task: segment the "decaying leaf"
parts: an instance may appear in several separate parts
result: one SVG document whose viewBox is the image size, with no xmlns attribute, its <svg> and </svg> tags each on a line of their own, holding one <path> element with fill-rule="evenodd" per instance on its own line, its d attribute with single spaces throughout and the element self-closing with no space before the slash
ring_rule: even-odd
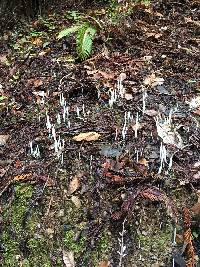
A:
<svg viewBox="0 0 200 267">
<path fill-rule="evenodd" d="M 190 109 L 194 110 L 195 109 L 199 108 L 200 106 L 200 96 L 196 96 L 198 97 L 193 98 L 189 101 L 186 101 L 187 104 L 189 104 Z"/>
<path fill-rule="evenodd" d="M 155 73 L 153 73 L 151 74 L 145 78 L 143 82 L 145 85 L 150 85 L 148 86 L 154 87 L 158 85 L 162 85 L 164 83 L 164 79 L 159 77 L 156 77 Z"/>
<path fill-rule="evenodd" d="M 182 138 L 178 132 L 177 133 L 176 129 L 173 129 L 171 122 L 163 121 L 158 118 L 156 123 L 158 136 L 162 139 L 163 143 L 176 146 L 177 148 L 182 149 L 184 145 L 183 142 Z"/>
<path fill-rule="evenodd" d="M 128 100 L 132 100 L 133 99 L 133 95 L 129 93 L 125 93 L 124 96 L 125 99 Z"/>
<path fill-rule="evenodd" d="M 7 142 L 10 136 L 11 135 L 0 135 L 0 146 L 2 146 L 6 145 Z"/>
<path fill-rule="evenodd" d="M 74 253 L 71 251 L 67 251 L 63 250 L 63 261 L 66 267 L 75 267 Z"/>
<path fill-rule="evenodd" d="M 70 182 L 68 190 L 68 194 L 70 195 L 74 193 L 79 187 L 80 185 L 80 181 L 78 177 L 76 175 Z"/>
<path fill-rule="evenodd" d="M 143 158 L 139 160 L 138 163 L 143 165 L 147 167 L 148 165 L 148 161 L 144 158 Z"/>
<path fill-rule="evenodd" d="M 43 83 L 44 82 L 40 79 L 35 79 L 33 82 L 34 87 L 36 88 L 42 85 Z"/>
<path fill-rule="evenodd" d="M 148 109 L 147 111 L 146 109 L 144 113 L 149 116 L 154 117 L 152 116 L 157 116 L 158 115 L 158 111 L 157 111 L 153 109 Z"/>
<path fill-rule="evenodd" d="M 76 207 L 77 208 L 79 209 L 81 207 L 81 203 L 80 199 L 76 196 L 72 196 L 71 199 L 71 200 Z"/>
<path fill-rule="evenodd" d="M 137 124 L 132 124 L 131 126 L 134 131 L 142 129 L 145 125 L 143 123 L 139 123 L 136 125 Z"/>
<path fill-rule="evenodd" d="M 94 141 L 98 140 L 101 135 L 95 132 L 87 132 L 85 133 L 81 133 L 78 135 L 72 138 L 74 139 L 72 140 L 79 141 L 77 142 L 82 141 Z"/>
<path fill-rule="evenodd" d="M 18 175 L 13 178 L 13 181 L 19 181 L 30 180 L 32 177 L 33 176 L 32 173 L 23 173 L 25 174 Z"/>
<path fill-rule="evenodd" d="M 102 261 L 99 263 L 99 267 L 109 267 L 109 262 L 107 261 Z"/>
</svg>

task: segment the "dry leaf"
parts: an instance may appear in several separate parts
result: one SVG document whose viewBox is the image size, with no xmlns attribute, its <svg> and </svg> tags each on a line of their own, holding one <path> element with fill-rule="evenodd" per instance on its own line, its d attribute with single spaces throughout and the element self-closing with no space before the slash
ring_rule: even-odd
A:
<svg viewBox="0 0 200 267">
<path fill-rule="evenodd" d="M 164 79 L 159 77 L 156 77 L 155 73 L 152 73 L 152 74 L 146 77 L 143 82 L 145 85 L 150 85 L 148 86 L 154 87 L 158 85 L 162 85 L 164 83 Z"/>
<path fill-rule="evenodd" d="M 126 73 L 121 73 L 119 76 L 119 80 L 123 81 L 124 80 L 126 79 Z"/>
<path fill-rule="evenodd" d="M 32 179 L 33 174 L 31 173 L 25 173 L 27 174 L 23 173 L 25 174 L 18 175 L 13 178 L 13 181 L 23 181 Z"/>
<path fill-rule="evenodd" d="M 101 135 L 95 132 L 88 132 L 84 133 L 81 133 L 78 135 L 74 137 L 73 136 L 73 140 L 78 141 L 84 141 L 82 140 L 87 141 L 94 141 L 98 140 Z"/>
<path fill-rule="evenodd" d="M 74 254 L 72 251 L 67 251 L 63 250 L 63 260 L 66 267 L 75 267 Z"/>
<path fill-rule="evenodd" d="M 17 168 L 21 168 L 23 164 L 22 163 L 19 159 L 17 161 L 16 159 L 15 166 Z"/>
<path fill-rule="evenodd" d="M 116 74 L 111 72 L 107 73 L 109 72 L 98 71 L 98 72 L 103 78 L 108 79 L 114 79 L 115 75 Z"/>
<path fill-rule="evenodd" d="M 68 190 L 68 194 L 70 195 L 76 191 L 79 187 L 80 185 L 80 181 L 78 177 L 76 175 L 70 182 Z"/>
<path fill-rule="evenodd" d="M 3 54 L 2 56 L 0 53 L 0 63 L 3 63 L 7 61 L 7 56 Z"/>
<path fill-rule="evenodd" d="M 36 88 L 42 85 L 43 83 L 41 79 L 37 79 L 33 81 L 33 84 L 35 88 Z"/>
<path fill-rule="evenodd" d="M 198 202 L 195 204 L 194 205 L 191 209 L 192 212 L 196 215 L 200 215 L 200 202 Z"/>
<path fill-rule="evenodd" d="M 32 44 L 34 44 L 38 46 L 42 44 L 42 40 L 39 38 L 35 38 L 32 42 Z"/>
<path fill-rule="evenodd" d="M 151 109 L 147 110 L 146 109 L 144 113 L 149 116 L 157 116 L 158 114 L 159 113 L 155 110 Z"/>
<path fill-rule="evenodd" d="M 195 110 L 194 109 L 193 113 L 200 116 L 200 108 L 199 108 Z"/>
<path fill-rule="evenodd" d="M 139 160 L 138 163 L 144 165 L 144 166 L 148 166 L 148 161 L 144 158 L 143 158 Z"/>
<path fill-rule="evenodd" d="M 134 131 L 142 129 L 145 125 L 144 123 L 139 123 L 136 125 L 137 124 L 132 124 L 131 126 Z"/>
<path fill-rule="evenodd" d="M 42 51 L 37 55 L 42 56 L 43 56 L 50 52 L 52 50 L 49 48 L 47 49 L 44 51 L 45 50 Z"/>
<path fill-rule="evenodd" d="M 11 135 L 0 135 L 0 146 L 2 146 L 6 145 L 7 142 L 10 136 Z"/>
<path fill-rule="evenodd" d="M 6 168 L 0 168 L 0 178 L 2 178 L 5 174 L 7 170 Z"/>
<path fill-rule="evenodd" d="M 81 207 L 81 203 L 80 199 L 76 196 L 72 196 L 71 199 L 71 200 L 76 207 L 77 208 L 79 209 Z"/>
<path fill-rule="evenodd" d="M 99 263 L 99 267 L 109 267 L 109 262 L 107 261 L 102 261 Z"/>
<path fill-rule="evenodd" d="M 125 93 L 124 98 L 127 100 L 132 100 L 133 99 L 133 95 L 129 93 Z"/>
<path fill-rule="evenodd" d="M 160 33 L 146 33 L 147 37 L 152 37 L 152 36 L 157 39 L 163 35 Z"/>
</svg>

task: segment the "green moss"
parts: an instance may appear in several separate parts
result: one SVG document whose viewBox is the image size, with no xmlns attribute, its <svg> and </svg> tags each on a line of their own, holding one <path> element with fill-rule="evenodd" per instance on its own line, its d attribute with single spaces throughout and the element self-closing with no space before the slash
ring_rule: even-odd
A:
<svg viewBox="0 0 200 267">
<path fill-rule="evenodd" d="M 100 239 L 98 247 L 99 252 L 102 253 L 107 253 L 109 250 L 109 246 L 110 242 L 109 241 L 109 237 L 107 231 L 104 231 L 101 236 Z"/>
<path fill-rule="evenodd" d="M 3 233 L 1 240 L 2 243 L 5 250 L 4 253 L 4 265 L 7 266 L 16 266 L 16 256 L 19 255 L 18 244 L 18 242 L 16 240 L 12 239 L 8 233 Z"/>
<path fill-rule="evenodd" d="M 35 267 L 33 266 L 42 267 L 50 267 L 52 266 L 50 258 L 48 239 L 43 235 L 37 234 L 37 239 L 35 236 L 39 219 L 37 212 L 32 212 L 26 220 L 25 229 L 24 228 L 24 221 L 26 212 L 28 211 L 30 207 L 29 203 L 31 199 L 33 192 L 33 186 L 28 184 L 17 184 L 15 187 L 15 198 L 11 205 L 7 206 L 3 214 L 5 225 L 4 233 L 0 241 L 1 241 L 5 250 L 3 256 L 4 260 L 3 262 L 5 267 L 16 267 L 17 258 L 20 258 L 20 262 L 22 263 L 22 267 Z M 26 246 L 29 252 L 28 256 L 29 257 L 25 259 L 23 254 L 20 250 L 19 244 L 21 244 L 24 240 L 28 240 Z"/>
<path fill-rule="evenodd" d="M 32 266 L 51 267 L 51 263 L 50 256 L 48 252 L 49 250 L 47 241 L 45 237 L 41 236 L 37 237 L 39 238 L 32 238 L 28 240 L 28 247 L 30 250 L 30 254 L 28 258 L 29 262 L 31 262 Z"/>
<path fill-rule="evenodd" d="M 31 197 L 32 195 L 33 189 L 31 185 L 22 184 L 15 186 L 15 190 L 16 194 L 15 199 L 11 206 L 7 208 L 3 214 L 3 217 L 5 222 L 9 222 L 9 224 L 11 224 L 14 229 L 15 232 L 19 234 L 22 231 L 24 231 L 24 229 L 22 229 L 22 224 L 24 217 L 24 215 L 28 208 L 28 201 Z"/>
<path fill-rule="evenodd" d="M 163 231 L 159 229 L 155 230 L 155 231 L 148 235 L 144 235 L 140 234 L 138 237 L 138 238 L 140 242 L 140 246 L 145 250 L 149 250 L 147 251 L 154 250 L 160 252 L 164 251 L 166 247 L 170 244 L 171 244 L 172 233 L 173 231 L 171 226 L 167 226 L 169 227 Z"/>
<path fill-rule="evenodd" d="M 86 236 L 82 236 L 79 241 L 75 241 L 75 235 L 76 235 L 74 230 L 70 230 L 65 233 L 64 242 L 64 244 L 68 250 L 70 250 L 77 254 L 78 254 L 83 251 L 85 246 Z"/>
</svg>

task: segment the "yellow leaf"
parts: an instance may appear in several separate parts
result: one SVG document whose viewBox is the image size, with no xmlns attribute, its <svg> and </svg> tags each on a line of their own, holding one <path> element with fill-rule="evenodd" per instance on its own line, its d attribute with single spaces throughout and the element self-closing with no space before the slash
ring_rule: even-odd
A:
<svg viewBox="0 0 200 267">
<path fill-rule="evenodd" d="M 34 39 L 33 39 L 32 43 L 38 46 L 42 44 L 42 40 L 40 38 L 36 38 Z"/>
<path fill-rule="evenodd" d="M 98 140 L 101 135 L 95 132 L 87 132 L 85 133 L 81 133 L 78 135 L 74 137 L 73 138 L 74 141 L 79 141 L 77 142 L 82 141 L 94 141 Z"/>
</svg>

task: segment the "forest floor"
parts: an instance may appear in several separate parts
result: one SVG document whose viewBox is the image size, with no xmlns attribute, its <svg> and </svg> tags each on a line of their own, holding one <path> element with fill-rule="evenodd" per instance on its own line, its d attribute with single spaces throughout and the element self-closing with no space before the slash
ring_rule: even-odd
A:
<svg viewBox="0 0 200 267">
<path fill-rule="evenodd" d="M 104 27 L 94 40 L 93 53 L 89 59 L 80 62 L 76 60 L 74 37 L 58 40 L 57 35 L 63 28 L 74 24 L 72 19 L 79 13 L 66 10 L 60 15 L 52 13 L 48 16 L 17 27 L 15 30 L 5 32 L 1 39 L 0 64 L 0 210 L 0 265 L 6 267 L 27 266 L 38 267 L 107 266 L 120 267 L 199 266 L 200 247 L 200 92 L 198 71 L 199 65 L 199 25 L 198 17 L 199 5 L 198 1 L 164 1 L 154 1 L 150 6 L 138 5 L 117 12 L 113 9 L 107 13 L 102 9 L 96 7 L 85 12 L 99 20 Z"/>
</svg>

